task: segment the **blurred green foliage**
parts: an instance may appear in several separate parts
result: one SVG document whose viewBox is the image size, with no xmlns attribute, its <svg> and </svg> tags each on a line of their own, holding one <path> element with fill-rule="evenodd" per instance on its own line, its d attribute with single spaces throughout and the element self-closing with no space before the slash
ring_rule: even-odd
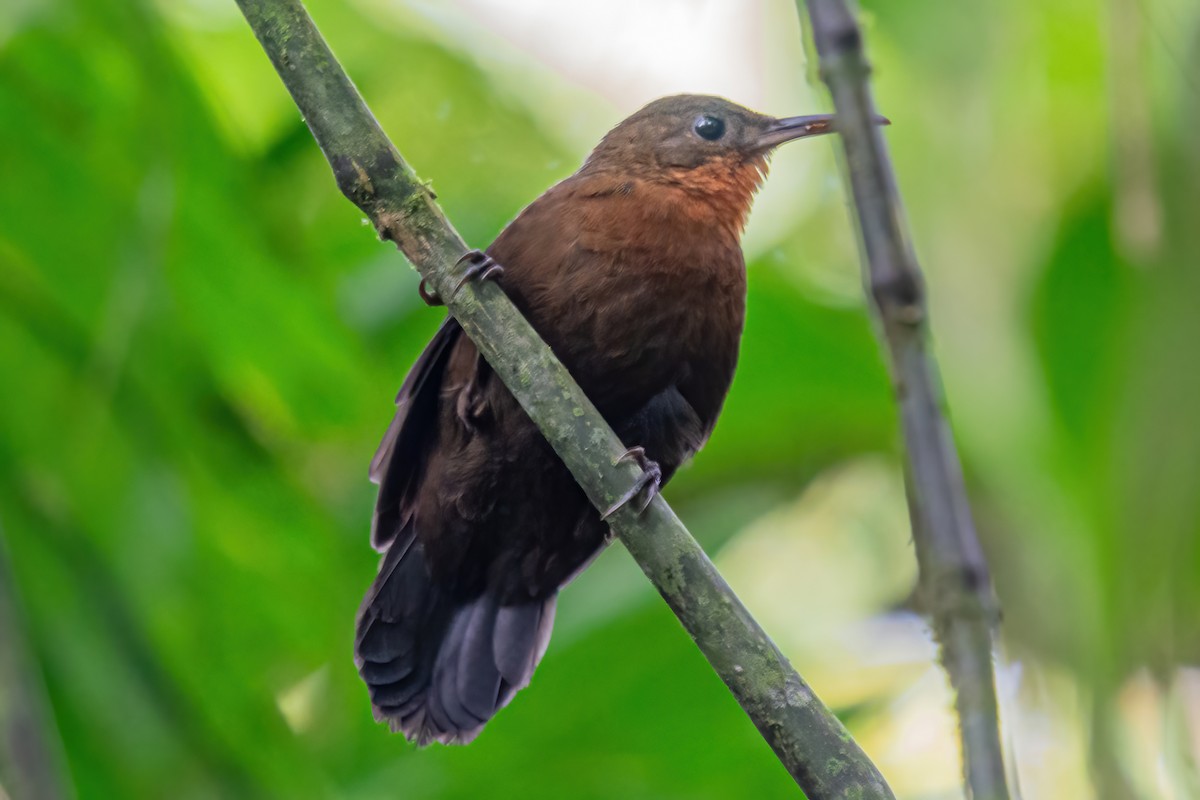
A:
<svg viewBox="0 0 1200 800">
<path fill-rule="evenodd" d="M 335 191 L 327 166 L 234 7 L 121 0 L 34 0 L 0 9 L 0 510 L 30 647 L 41 668 L 72 782 L 81 797 L 219 796 L 720 798 L 789 796 L 792 783 L 622 550 L 610 551 L 563 596 L 554 643 L 532 686 L 469 748 L 415 751 L 374 723 L 350 658 L 353 615 L 376 564 L 365 538 L 373 495 L 365 466 L 391 414 L 389 399 L 441 316 L 418 303 L 415 275 Z M 1084 0 L 946 5 L 868 3 L 879 101 L 896 123 L 888 134 L 929 281 L 944 381 L 1006 618 L 1006 649 L 1015 659 L 1061 667 L 1106 719 L 1118 689 L 1144 666 L 1167 686 L 1200 642 L 1200 257 L 1200 12 L 1183 1 L 1112 0 L 1102 17 Z M 862 301 L 828 286 L 853 284 L 854 254 L 842 195 L 826 189 L 785 239 L 753 255 L 743 362 L 713 442 L 667 494 L 706 545 L 716 549 L 753 521 L 808 514 L 796 500 L 813 477 L 854 456 L 898 452 L 889 385 Z M 582 159 L 504 80 L 480 66 L 471 45 L 417 26 L 379 24 L 381 3 L 324 3 L 311 10 L 390 135 L 425 178 L 466 240 L 483 246 L 526 203 Z M 735 589 L 779 576 L 797 595 L 753 598 L 763 616 L 800 629 L 824 611 L 796 568 L 740 557 L 728 563 Z M 885 696 L 840 685 L 835 694 L 853 728 L 863 731 Z M 779 632 L 801 672 L 819 660 L 823 642 Z M 860 558 L 819 565 L 836 586 L 879 542 L 858 536 Z M 870 593 L 871 614 L 904 603 L 904 587 Z M 844 512 L 813 521 L 829 536 L 848 518 Z M 828 147 L 819 154 L 823 187 L 836 168 Z M 1112 25 L 1132 18 L 1139 28 L 1132 40 Z M 912 574 L 892 561 L 871 568 Z"/>
</svg>

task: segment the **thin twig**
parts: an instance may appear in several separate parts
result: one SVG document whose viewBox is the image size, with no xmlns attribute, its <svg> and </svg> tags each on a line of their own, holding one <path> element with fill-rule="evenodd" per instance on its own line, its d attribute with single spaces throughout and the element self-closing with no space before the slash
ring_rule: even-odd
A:
<svg viewBox="0 0 1200 800">
<path fill-rule="evenodd" d="M 432 197 L 380 129 L 298 0 L 238 0 L 240 7 L 299 108 L 334 171 L 339 188 L 373 221 L 381 237 L 395 242 L 440 297 L 447 298 L 450 311 L 547 438 L 598 510 L 608 507 L 627 490 L 639 474 L 635 466 L 617 461 L 626 449 L 554 356 L 499 288 L 492 282 L 469 282 L 456 295 L 453 266 L 467 249 L 434 202 Z M 795 780 L 813 800 L 893 797 L 880 775 L 836 717 L 823 706 L 715 570 L 708 558 L 664 501 L 658 497 L 641 517 L 627 505 L 609 519 L 614 529 Z"/>
<path fill-rule="evenodd" d="M 863 53 L 861 32 L 845 0 L 806 0 L 823 78 L 832 93 L 866 257 L 865 279 L 880 318 L 883 335 L 890 357 L 907 453 L 907 490 L 923 600 L 931 614 L 944 665 L 956 693 L 966 783 L 974 800 L 1000 800 L 1008 797 L 1001 745 L 992 659 L 993 632 L 1000 616 L 986 560 L 975 533 L 953 438 L 943 412 L 935 362 L 927 347 L 926 301 L 921 273 L 909 240 L 882 131 L 873 123 L 875 111 L 867 79 L 870 69 Z"/>
</svg>

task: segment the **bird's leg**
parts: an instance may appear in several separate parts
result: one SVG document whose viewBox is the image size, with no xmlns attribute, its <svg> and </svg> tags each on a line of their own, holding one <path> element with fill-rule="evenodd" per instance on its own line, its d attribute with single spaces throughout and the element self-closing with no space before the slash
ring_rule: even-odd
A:
<svg viewBox="0 0 1200 800">
<path fill-rule="evenodd" d="M 468 380 L 457 392 L 457 398 L 455 404 L 456 414 L 467 431 L 473 434 L 478 430 L 475 421 L 482 417 L 487 409 L 487 404 L 483 391 L 485 385 L 490 374 L 490 369 L 482 357 L 476 354 L 474 367 Z"/>
<path fill-rule="evenodd" d="M 495 279 L 503 275 L 505 269 L 485 253 L 479 250 L 471 250 L 462 256 L 456 263 L 455 267 L 467 264 L 462 276 L 455 286 L 450 299 L 454 299 L 463 286 L 470 280 L 488 280 Z"/>
<path fill-rule="evenodd" d="M 604 521 L 636 497 L 639 501 L 637 512 L 642 513 L 659 493 L 662 476 L 662 471 L 658 464 L 646 456 L 643 448 L 639 446 L 627 449 L 617 460 L 616 464 L 629 461 L 636 463 L 642 470 L 642 474 L 637 478 L 631 488 L 600 516 Z"/>
</svg>

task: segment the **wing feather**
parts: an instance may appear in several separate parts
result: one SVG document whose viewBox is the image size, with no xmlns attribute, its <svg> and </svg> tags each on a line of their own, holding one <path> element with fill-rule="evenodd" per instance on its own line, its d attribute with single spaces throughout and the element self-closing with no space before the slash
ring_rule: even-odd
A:
<svg viewBox="0 0 1200 800">
<path fill-rule="evenodd" d="M 378 551 L 385 551 L 405 524 L 412 508 L 418 475 L 423 464 L 425 444 L 428 436 L 436 427 L 440 389 L 450 355 L 463 330 L 455 320 L 448 316 L 407 375 L 396 397 L 396 413 L 371 462 L 370 479 L 380 487 L 371 529 L 371 544 Z"/>
</svg>

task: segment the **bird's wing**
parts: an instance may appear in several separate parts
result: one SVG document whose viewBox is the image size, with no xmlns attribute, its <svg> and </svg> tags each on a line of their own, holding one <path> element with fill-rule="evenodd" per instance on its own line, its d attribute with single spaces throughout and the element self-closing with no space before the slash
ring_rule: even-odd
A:
<svg viewBox="0 0 1200 800">
<path fill-rule="evenodd" d="M 380 551 L 386 550 L 411 513 L 418 476 L 423 463 L 426 438 L 437 426 L 438 404 L 443 375 L 455 342 L 460 338 L 462 330 L 456 320 L 448 316 L 407 375 L 396 398 L 396 413 L 371 463 L 369 476 L 380 488 L 371 530 L 371 546 Z"/>
<path fill-rule="evenodd" d="M 616 431 L 626 446 L 643 446 L 648 457 L 659 464 L 663 472 L 662 480 L 664 485 L 678 468 L 702 447 L 708 435 L 709 427 L 677 387 L 672 385 L 652 398 L 641 410 L 616 425 Z"/>
</svg>

